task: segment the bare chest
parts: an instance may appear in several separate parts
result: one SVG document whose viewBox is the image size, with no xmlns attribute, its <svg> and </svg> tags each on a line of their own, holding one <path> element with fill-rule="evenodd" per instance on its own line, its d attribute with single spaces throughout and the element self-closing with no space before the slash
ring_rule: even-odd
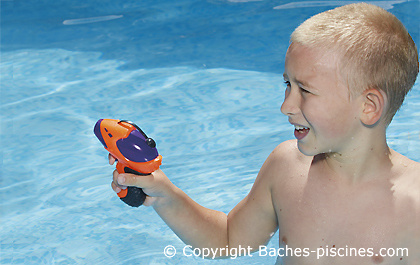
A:
<svg viewBox="0 0 420 265">
<path fill-rule="evenodd" d="M 333 185 L 307 185 L 307 186 L 290 195 L 277 210 L 279 222 L 279 238 L 282 245 L 294 249 L 306 249 L 307 257 L 299 258 L 299 262 L 284 263 L 288 264 L 324 264 L 406 264 L 404 253 L 389 252 L 392 256 L 385 253 L 387 257 L 382 257 L 384 253 L 382 249 L 391 250 L 404 247 L 401 242 L 400 235 L 409 223 L 409 217 L 400 211 L 395 210 L 395 204 L 391 194 L 375 190 L 370 191 L 347 189 L 341 190 Z M 294 261 L 298 256 L 288 255 L 283 261 Z"/>
</svg>

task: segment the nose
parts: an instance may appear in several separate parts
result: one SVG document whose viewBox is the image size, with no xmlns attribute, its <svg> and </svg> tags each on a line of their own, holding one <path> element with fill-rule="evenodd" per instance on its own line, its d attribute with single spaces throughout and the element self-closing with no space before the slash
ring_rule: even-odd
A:
<svg viewBox="0 0 420 265">
<path fill-rule="evenodd" d="M 285 93 L 285 97 L 283 102 L 281 106 L 281 112 L 285 115 L 289 116 L 294 115 L 300 112 L 300 100 L 301 102 L 300 94 L 295 92 L 291 89 L 287 89 Z"/>
</svg>

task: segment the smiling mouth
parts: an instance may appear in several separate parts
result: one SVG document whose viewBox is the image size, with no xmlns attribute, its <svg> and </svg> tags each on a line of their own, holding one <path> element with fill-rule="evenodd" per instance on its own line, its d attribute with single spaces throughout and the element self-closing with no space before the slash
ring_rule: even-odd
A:
<svg viewBox="0 0 420 265">
<path fill-rule="evenodd" d="M 309 132 L 310 129 L 307 127 L 302 126 L 298 125 L 295 125 L 295 127 L 294 136 L 299 140 L 303 139 Z"/>
</svg>

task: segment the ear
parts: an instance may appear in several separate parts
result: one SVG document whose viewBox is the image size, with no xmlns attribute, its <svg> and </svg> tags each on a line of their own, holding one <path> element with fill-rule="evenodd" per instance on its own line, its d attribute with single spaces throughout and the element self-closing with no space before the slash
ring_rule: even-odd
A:
<svg viewBox="0 0 420 265">
<path fill-rule="evenodd" d="M 385 109 L 386 109 L 387 99 L 385 92 L 379 89 L 372 88 L 365 90 L 362 94 L 362 103 L 363 103 L 362 107 L 361 120 L 364 124 L 368 126 L 372 126 L 376 124 L 380 119 Z"/>
</svg>

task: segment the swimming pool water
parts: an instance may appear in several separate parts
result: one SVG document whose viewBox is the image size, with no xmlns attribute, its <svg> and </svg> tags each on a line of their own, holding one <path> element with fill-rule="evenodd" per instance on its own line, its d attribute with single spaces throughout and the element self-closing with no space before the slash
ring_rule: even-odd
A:
<svg viewBox="0 0 420 265">
<path fill-rule="evenodd" d="M 228 213 L 248 192 L 264 160 L 277 144 L 293 137 L 293 129 L 279 110 L 283 98 L 282 71 L 289 35 L 296 26 L 309 16 L 349 1 L 307 1 L 303 2 L 218 0 L 200 1 L 70 1 L 45 1 L 29 3 L 18 1 L 1 1 L 1 113 L 0 228 L 0 264 L 273 264 L 276 258 L 259 256 L 213 261 L 184 256 L 180 253 L 184 245 L 150 208 L 133 209 L 121 203 L 110 187 L 113 166 L 107 165 L 107 154 L 93 133 L 93 127 L 98 118 L 115 118 L 132 120 L 157 142 L 158 149 L 163 158 L 162 168 L 174 183 L 202 205 Z M 388 129 L 388 142 L 392 148 L 416 161 L 420 161 L 420 86 L 418 81 Z M 419 46 L 418 1 L 374 1 L 395 14 L 406 26 Z M 162 254 L 166 245 L 174 245 L 179 253 L 170 259 Z M 269 247 L 278 247 L 277 233 L 269 243 Z"/>
</svg>

